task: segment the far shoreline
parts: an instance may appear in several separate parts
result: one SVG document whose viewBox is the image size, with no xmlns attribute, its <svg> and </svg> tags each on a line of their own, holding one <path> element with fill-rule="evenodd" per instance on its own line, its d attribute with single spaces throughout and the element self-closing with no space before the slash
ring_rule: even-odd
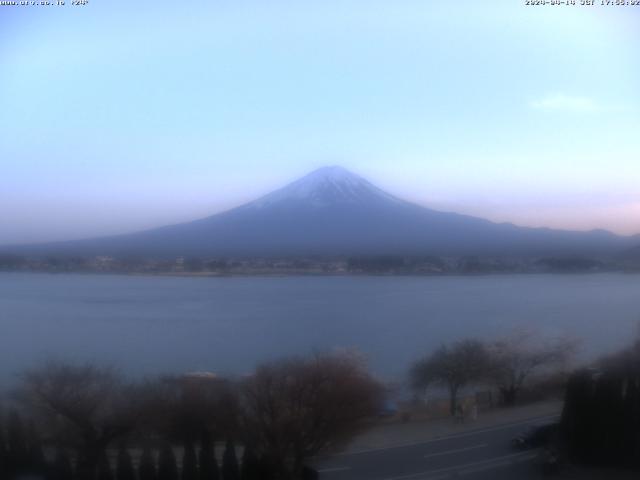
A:
<svg viewBox="0 0 640 480">
<path fill-rule="evenodd" d="M 578 276 L 615 275 L 634 276 L 640 274 L 640 271 L 611 270 L 583 272 L 555 272 L 533 271 L 505 272 L 501 271 L 491 272 L 465 273 L 458 272 L 442 273 L 400 273 L 346 272 L 342 273 L 334 272 L 239 272 L 227 273 L 205 272 L 132 272 L 104 271 L 75 271 L 23 270 L 0 270 L 0 274 L 12 274 L 45 275 L 53 276 L 64 275 L 91 276 L 103 276 L 177 278 L 227 279 L 236 278 L 281 278 L 304 277 L 349 278 L 391 278 L 395 277 L 404 278 L 468 278 L 491 277 L 522 276 Z"/>
</svg>

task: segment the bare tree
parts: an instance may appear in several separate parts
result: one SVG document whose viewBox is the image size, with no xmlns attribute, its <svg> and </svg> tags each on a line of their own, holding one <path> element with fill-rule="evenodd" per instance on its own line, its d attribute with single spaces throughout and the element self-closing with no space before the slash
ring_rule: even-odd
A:
<svg viewBox="0 0 640 480">
<path fill-rule="evenodd" d="M 135 407 L 135 395 L 128 395 L 127 388 L 112 369 L 86 365 L 81 366 L 58 363 L 49 363 L 25 373 L 22 387 L 19 394 L 50 429 L 52 434 L 71 443 L 77 449 L 78 465 L 78 476 L 84 480 L 96 479 L 98 465 L 105 450 L 112 442 L 131 431 L 135 424 L 138 414 Z"/>
<path fill-rule="evenodd" d="M 566 338 L 560 338 L 551 340 L 542 338 L 530 330 L 516 330 L 509 335 L 493 343 L 489 347 L 491 359 L 491 378 L 499 390 L 503 403 L 507 405 L 513 405 L 526 382 L 533 374 L 546 369 L 560 366 L 569 360 L 576 353 L 577 341 Z"/>
<path fill-rule="evenodd" d="M 439 385 L 447 388 L 449 393 L 450 414 L 455 415 L 458 404 L 458 395 L 461 389 L 470 384 L 486 377 L 489 366 L 489 356 L 486 348 L 483 343 L 477 340 L 467 339 L 455 343 L 450 346 L 444 345 L 428 356 L 414 364 L 410 373 L 412 384 L 416 389 L 425 389 L 432 385 Z"/>
<path fill-rule="evenodd" d="M 246 380 L 242 393 L 244 439 L 265 462 L 272 466 L 279 478 L 298 479 L 302 473 L 305 460 L 322 452 L 333 449 L 350 438 L 375 411 L 380 404 L 381 387 L 352 357 L 341 355 L 318 355 L 311 358 L 294 358 L 264 365 L 258 368 L 255 374 Z"/>
<path fill-rule="evenodd" d="M 204 438 L 224 440 L 235 435 L 237 428 L 238 407 L 237 386 L 233 381 L 212 375 L 189 374 L 180 376 L 164 376 L 156 380 L 148 382 L 141 387 L 141 398 L 144 398 L 145 410 L 149 414 L 145 429 L 165 437 L 170 441 L 186 444 L 192 444 Z"/>
</svg>

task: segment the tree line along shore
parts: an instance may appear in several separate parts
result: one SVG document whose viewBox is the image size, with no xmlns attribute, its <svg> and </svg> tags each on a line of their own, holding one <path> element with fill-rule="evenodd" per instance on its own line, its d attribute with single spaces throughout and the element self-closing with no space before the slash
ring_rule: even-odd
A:
<svg viewBox="0 0 640 480">
<path fill-rule="evenodd" d="M 327 275 L 353 275 L 362 274 L 385 275 L 460 275 L 514 273 L 587 273 L 621 271 L 628 272 L 640 272 L 640 260 L 633 257 L 622 257 L 542 256 L 519 257 L 509 256 L 454 256 L 418 256 L 384 255 L 323 257 L 312 256 L 248 258 L 202 258 L 198 257 L 150 258 L 123 256 L 27 256 L 0 254 L 0 271 L 23 272 L 79 273 L 108 273 L 162 275 L 206 276 L 292 274 Z"/>
</svg>

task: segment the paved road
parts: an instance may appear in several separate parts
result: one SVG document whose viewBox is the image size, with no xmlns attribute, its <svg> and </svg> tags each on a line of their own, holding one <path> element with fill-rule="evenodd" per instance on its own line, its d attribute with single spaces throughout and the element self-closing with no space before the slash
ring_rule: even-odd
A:
<svg viewBox="0 0 640 480">
<path fill-rule="evenodd" d="M 548 416 L 509 424 L 471 431 L 418 443 L 333 456 L 317 462 L 321 480 L 436 480 L 454 477 L 463 477 L 470 480 L 487 479 L 533 479 L 541 477 L 538 469 L 534 468 L 533 461 L 536 451 L 513 451 L 509 441 L 529 425 L 552 420 L 557 417 Z"/>
</svg>

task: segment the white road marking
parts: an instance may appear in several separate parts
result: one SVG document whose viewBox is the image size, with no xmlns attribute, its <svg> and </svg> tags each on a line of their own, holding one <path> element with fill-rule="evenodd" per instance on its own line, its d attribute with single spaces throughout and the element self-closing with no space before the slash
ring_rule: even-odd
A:
<svg viewBox="0 0 640 480">
<path fill-rule="evenodd" d="M 429 479 L 433 480 L 433 476 L 441 476 L 446 473 L 456 472 L 473 473 L 474 469 L 477 471 L 486 470 L 503 466 L 522 461 L 528 460 L 535 458 L 536 454 L 529 452 L 520 452 L 522 453 L 511 454 L 466 464 L 426 471 L 400 476 L 386 478 L 385 480 L 400 480 L 419 479 L 424 480 Z"/>
<path fill-rule="evenodd" d="M 465 468 L 462 470 L 458 471 L 458 475 L 466 475 L 511 465 L 521 462 L 530 460 L 534 459 L 538 455 L 535 453 L 522 454 L 522 455 L 514 458 L 506 458 L 503 460 L 487 464 L 469 467 Z"/>
<path fill-rule="evenodd" d="M 328 468 L 316 470 L 319 472 L 317 473 L 330 473 L 335 472 L 346 471 L 351 469 L 351 467 L 332 467 L 334 468 Z"/>
<path fill-rule="evenodd" d="M 424 458 L 430 458 L 435 457 L 452 454 L 468 451 L 487 447 L 489 445 L 487 444 L 480 444 L 478 445 L 456 449 L 446 451 L 430 454 L 425 455 Z"/>
</svg>

